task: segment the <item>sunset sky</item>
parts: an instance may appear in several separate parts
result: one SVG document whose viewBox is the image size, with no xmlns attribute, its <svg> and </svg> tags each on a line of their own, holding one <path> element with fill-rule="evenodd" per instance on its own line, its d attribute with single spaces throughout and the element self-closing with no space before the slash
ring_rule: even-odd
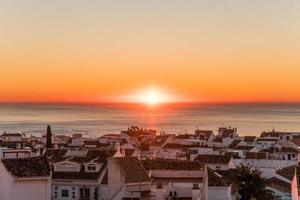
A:
<svg viewBox="0 0 300 200">
<path fill-rule="evenodd" d="M 149 88 L 155 88 L 179 101 L 222 102 L 300 102 L 300 0 L 147 0 L 51 0 L 47 1 L 35 0 L 0 0 L 0 102 L 100 102 L 128 100 L 128 95 L 133 97 L 137 93 L 142 93 Z"/>
</svg>

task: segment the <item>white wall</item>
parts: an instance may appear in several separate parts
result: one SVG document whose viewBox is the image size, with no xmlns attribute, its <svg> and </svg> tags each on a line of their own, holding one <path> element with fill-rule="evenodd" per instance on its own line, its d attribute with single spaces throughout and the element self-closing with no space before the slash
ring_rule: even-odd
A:
<svg viewBox="0 0 300 200">
<path fill-rule="evenodd" d="M 125 175 L 122 173 L 120 165 L 118 165 L 116 160 L 112 159 L 108 159 L 108 175 L 109 173 L 108 180 L 108 184 L 109 198 L 110 198 L 119 191 L 120 191 L 121 194 L 121 190 L 122 186 L 125 190 Z"/>
<path fill-rule="evenodd" d="M 208 187 L 208 200 L 228 200 L 232 199 L 231 192 L 231 191 L 230 187 Z"/>
<path fill-rule="evenodd" d="M 50 200 L 51 196 L 50 187 L 50 180 L 29 180 L 27 181 L 19 181 L 13 182 L 12 187 L 12 194 L 10 199 L 8 200 L 21 200 L 19 199 L 26 200 L 33 200 L 37 199 L 42 200 Z"/>
<path fill-rule="evenodd" d="M 204 171 L 196 170 L 152 170 L 150 171 L 150 175 L 151 177 L 162 178 L 195 178 L 199 177 L 200 178 L 204 177 Z"/>
<path fill-rule="evenodd" d="M 248 164 L 253 167 L 262 168 L 270 168 L 279 169 L 293 165 L 297 164 L 297 161 L 285 160 L 279 160 L 261 159 L 234 159 L 234 161 L 236 165 L 240 165 L 240 163 L 247 164 Z"/>
<path fill-rule="evenodd" d="M 108 200 L 108 185 L 105 185 L 101 184 L 99 188 L 98 196 L 98 200 Z"/>
<path fill-rule="evenodd" d="M 10 200 L 12 192 L 12 178 L 8 173 L 4 167 L 1 161 L 0 162 L 0 194 L 0 199 L 3 200 Z"/>
<path fill-rule="evenodd" d="M 13 181 L 13 180 L 12 176 L 8 173 L 2 163 L 1 161 L 0 163 L 0 199 L 3 200 L 50 200 L 51 196 L 51 194 L 50 187 L 51 183 L 50 179 L 46 179 L 36 180 L 33 179 Z"/>
<path fill-rule="evenodd" d="M 71 184 L 67 185 L 53 184 L 52 187 L 52 200 L 79 200 L 80 198 L 80 188 L 86 187 L 85 188 L 90 190 L 90 200 L 94 199 L 95 186 L 85 185 L 76 185 L 73 183 L 74 185 Z M 67 197 L 62 197 L 62 190 L 66 190 L 70 191 L 68 192 L 69 196 Z M 73 197 L 74 195 L 74 199 Z"/>
</svg>

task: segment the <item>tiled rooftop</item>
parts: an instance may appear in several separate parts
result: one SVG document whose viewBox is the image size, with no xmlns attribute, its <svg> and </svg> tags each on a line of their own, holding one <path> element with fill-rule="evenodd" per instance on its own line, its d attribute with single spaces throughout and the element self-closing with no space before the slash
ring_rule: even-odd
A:
<svg viewBox="0 0 300 200">
<path fill-rule="evenodd" d="M 228 155 L 198 155 L 195 160 L 205 164 L 207 163 L 207 164 L 211 163 L 220 164 L 228 164 L 232 157 Z"/>
<path fill-rule="evenodd" d="M 26 177 L 42 177 L 49 176 L 50 174 L 50 167 L 46 157 L 34 157 L 32 158 L 27 158 L 7 159 L 2 159 L 2 162 L 6 169 L 12 176 L 17 177 L 25 178 Z"/>
<path fill-rule="evenodd" d="M 234 148 L 242 141 L 240 140 L 233 140 L 232 143 L 227 147 L 230 148 Z"/>
<path fill-rule="evenodd" d="M 155 160 L 146 160 L 142 161 L 143 165 L 146 170 L 203 170 L 203 165 L 197 162 L 193 161 L 189 161 L 173 160 L 164 160 L 159 159 Z"/>
<path fill-rule="evenodd" d="M 276 171 L 276 175 L 277 174 L 284 177 L 285 178 L 289 180 L 292 180 L 293 177 L 295 172 L 296 165 L 292 165 L 284 168 L 282 168 Z"/>
<path fill-rule="evenodd" d="M 275 178 L 277 177 L 273 177 L 267 181 L 269 181 L 269 186 L 278 190 L 283 191 L 281 192 L 291 193 L 291 184 L 281 180 L 282 179 Z"/>
<path fill-rule="evenodd" d="M 239 145 L 234 148 L 236 150 L 240 150 L 249 151 L 255 147 L 253 146 Z"/>
<path fill-rule="evenodd" d="M 104 168 L 104 165 L 99 172 L 85 172 L 83 168 L 79 171 L 81 172 L 58 172 L 54 171 L 52 174 L 52 178 L 54 179 L 65 180 L 98 180 L 100 176 L 101 175 Z"/>
<path fill-rule="evenodd" d="M 156 136 L 154 140 L 152 141 L 150 145 L 152 146 L 156 146 L 160 147 L 161 146 L 165 143 L 169 136 L 167 135 L 159 135 L 161 136 Z"/>
<path fill-rule="evenodd" d="M 207 167 L 208 175 L 208 186 L 217 187 L 227 187 L 231 185 L 231 183 L 225 178 L 220 174 L 212 169 L 208 168 Z"/>
<path fill-rule="evenodd" d="M 256 138 L 256 136 L 245 136 L 244 138 L 244 142 L 254 142 Z"/>
<path fill-rule="evenodd" d="M 65 149 L 46 149 L 45 153 L 44 151 L 44 156 L 46 157 L 52 161 L 54 161 L 54 162 L 58 160 L 61 160 L 63 156 L 67 153 L 67 150 Z"/>
<path fill-rule="evenodd" d="M 134 157 L 117 157 L 115 158 L 114 158 L 118 163 L 120 165 L 126 176 L 126 183 L 133 183 L 146 182 L 150 182 L 150 178 L 149 178 L 147 173 L 145 169 L 138 159 Z"/>
</svg>

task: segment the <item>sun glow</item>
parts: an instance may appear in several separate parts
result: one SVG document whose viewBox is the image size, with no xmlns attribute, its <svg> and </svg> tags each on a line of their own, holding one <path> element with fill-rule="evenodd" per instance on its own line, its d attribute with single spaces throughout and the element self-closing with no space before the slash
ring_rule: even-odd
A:
<svg viewBox="0 0 300 200">
<path fill-rule="evenodd" d="M 142 91 L 138 92 L 137 91 L 135 95 L 131 95 L 129 99 L 127 100 L 134 102 L 145 104 L 152 106 L 154 106 L 160 104 L 167 103 L 175 101 L 174 97 L 173 97 L 165 92 L 162 91 L 155 88 L 149 88 L 151 89 L 146 89 Z"/>
</svg>

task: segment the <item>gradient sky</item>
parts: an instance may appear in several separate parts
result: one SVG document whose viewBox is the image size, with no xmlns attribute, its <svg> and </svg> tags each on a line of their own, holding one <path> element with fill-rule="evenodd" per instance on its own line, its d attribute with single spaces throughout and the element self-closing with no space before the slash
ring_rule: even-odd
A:
<svg viewBox="0 0 300 200">
<path fill-rule="evenodd" d="M 150 87 L 155 87 L 192 101 L 224 102 L 233 101 L 262 101 L 281 102 L 285 101 L 300 102 L 300 0 L 294 0 L 136 0 L 81 0 L 51 0 L 47 1 L 35 0 L 0 0 L 0 101 L 4 102 L 21 101 L 38 101 L 87 102 L 118 101 L 124 95 Z"/>
</svg>

